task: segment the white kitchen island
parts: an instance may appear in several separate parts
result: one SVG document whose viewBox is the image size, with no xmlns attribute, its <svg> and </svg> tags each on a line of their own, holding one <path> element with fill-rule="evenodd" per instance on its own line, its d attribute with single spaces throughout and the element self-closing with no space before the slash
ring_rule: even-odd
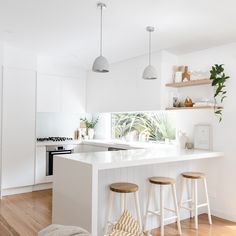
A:
<svg viewBox="0 0 236 236">
<path fill-rule="evenodd" d="M 217 152 L 194 150 L 180 150 L 174 147 L 165 147 L 163 144 L 163 147 L 143 149 L 109 152 L 96 152 L 66 155 L 55 158 L 53 192 L 53 223 L 68 225 L 74 225 L 82 227 L 92 233 L 92 236 L 102 236 L 106 220 L 106 216 L 108 204 L 108 200 L 109 184 L 116 182 L 120 182 L 124 181 L 131 182 L 138 184 L 140 189 L 139 193 L 140 197 L 141 213 L 144 215 L 146 203 L 148 182 L 147 178 L 151 176 L 167 176 L 175 178 L 183 171 L 192 170 L 196 170 L 194 164 L 196 160 L 211 158 L 223 157 L 223 153 Z M 153 228 L 158 226 L 156 218 L 150 219 L 149 227 Z M 119 198 L 117 197 L 114 207 L 115 212 L 119 213 Z M 128 206 L 135 217 L 133 204 L 128 197 Z M 169 201 L 169 195 L 166 195 L 166 202 L 168 207 Z M 177 181 L 177 192 L 178 186 L 179 178 Z"/>
</svg>

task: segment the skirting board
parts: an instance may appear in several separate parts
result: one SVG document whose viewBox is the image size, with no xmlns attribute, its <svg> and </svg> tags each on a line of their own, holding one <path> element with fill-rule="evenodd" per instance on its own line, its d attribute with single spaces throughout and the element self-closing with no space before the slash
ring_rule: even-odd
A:
<svg viewBox="0 0 236 236">
<path fill-rule="evenodd" d="M 219 211 L 215 210 L 212 209 L 211 211 L 212 215 L 213 215 L 219 218 L 227 220 L 232 222 L 236 222 L 236 215 L 230 215 L 226 213 L 223 213 Z"/>
<path fill-rule="evenodd" d="M 52 183 L 46 183 L 44 184 L 39 184 L 31 186 L 22 187 L 18 188 L 4 189 L 2 191 L 2 196 L 5 196 L 18 194 L 30 192 L 44 190 L 48 189 L 52 189 Z"/>
</svg>

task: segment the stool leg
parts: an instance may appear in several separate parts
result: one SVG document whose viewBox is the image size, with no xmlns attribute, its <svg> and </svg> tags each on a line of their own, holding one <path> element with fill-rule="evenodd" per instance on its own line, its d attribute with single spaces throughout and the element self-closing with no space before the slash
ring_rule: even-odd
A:
<svg viewBox="0 0 236 236">
<path fill-rule="evenodd" d="M 177 200 L 176 187 L 174 183 L 171 187 L 172 187 L 172 193 L 174 202 L 175 210 L 177 218 L 177 223 L 179 234 L 181 235 L 182 233 L 180 221 L 180 217 L 179 210 L 177 202 Z"/>
<path fill-rule="evenodd" d="M 126 208 L 126 194 L 125 193 L 121 193 L 121 214 L 123 214 L 123 213 Z"/>
<path fill-rule="evenodd" d="M 109 227 L 110 224 L 112 220 L 111 219 L 113 207 L 113 201 L 114 193 L 111 191 L 110 190 L 109 197 L 109 204 L 108 208 L 109 206 L 108 211 L 107 222 L 105 230 L 105 234 L 108 233 Z"/>
<path fill-rule="evenodd" d="M 184 192 L 186 183 L 186 179 L 182 177 L 181 184 L 181 193 L 180 197 L 179 208 L 181 208 L 183 203 Z"/>
<path fill-rule="evenodd" d="M 160 187 L 160 211 L 161 227 L 161 231 L 160 235 L 163 236 L 164 236 L 164 190 L 162 184 Z"/>
<path fill-rule="evenodd" d="M 146 212 L 144 222 L 144 226 L 143 228 L 145 232 L 147 229 L 148 214 L 149 209 L 151 200 L 152 195 L 151 197 L 153 187 L 152 184 L 149 184 L 148 191 L 148 197 L 147 201 Z"/>
<path fill-rule="evenodd" d="M 198 229 L 198 200 L 197 185 L 197 180 L 195 180 L 193 181 L 194 187 L 194 207 L 195 223 L 195 229 Z"/>
<path fill-rule="evenodd" d="M 194 198 L 193 191 L 193 185 L 191 179 L 190 181 L 186 179 L 187 190 L 188 196 L 188 201 L 189 199 L 188 206 L 189 208 L 192 209 L 193 205 L 193 196 Z M 190 218 L 193 218 L 193 211 L 194 210 L 190 210 Z"/>
<path fill-rule="evenodd" d="M 135 199 L 136 210 L 138 222 L 139 222 L 140 229 L 142 229 L 142 223 L 141 214 L 140 207 L 139 196 L 138 191 L 134 193 Z"/>
<path fill-rule="evenodd" d="M 190 207 L 192 210 L 190 212 L 190 218 L 193 218 L 194 216 L 194 210 L 193 212 L 194 204 L 194 180 L 190 180 L 191 190 L 191 197 L 192 201 L 190 203 Z"/>
<path fill-rule="evenodd" d="M 212 220 L 211 215 L 210 206 L 208 194 L 207 183 L 206 178 L 203 179 L 204 183 L 205 193 L 207 205 L 208 215 L 209 224 L 211 225 L 212 224 Z"/>
</svg>

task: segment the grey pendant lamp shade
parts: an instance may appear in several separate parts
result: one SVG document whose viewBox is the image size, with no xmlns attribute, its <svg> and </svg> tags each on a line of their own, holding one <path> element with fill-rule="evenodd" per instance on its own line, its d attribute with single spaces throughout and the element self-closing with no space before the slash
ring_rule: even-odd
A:
<svg viewBox="0 0 236 236">
<path fill-rule="evenodd" d="M 102 54 L 102 41 L 103 37 L 102 33 L 102 17 L 103 9 L 107 7 L 106 6 L 105 4 L 100 2 L 100 3 L 97 4 L 97 7 L 100 8 L 101 12 L 100 30 L 100 56 L 97 57 L 94 62 L 93 65 L 92 69 L 94 72 L 103 73 L 109 72 L 109 64 L 107 60 Z"/>
<path fill-rule="evenodd" d="M 147 26 L 149 27 L 146 27 L 146 29 L 149 33 L 149 64 L 144 70 L 143 75 L 143 79 L 148 80 L 152 80 L 157 79 L 157 71 L 155 67 L 151 65 L 151 34 L 155 29 L 155 28 L 151 26 Z"/>
</svg>

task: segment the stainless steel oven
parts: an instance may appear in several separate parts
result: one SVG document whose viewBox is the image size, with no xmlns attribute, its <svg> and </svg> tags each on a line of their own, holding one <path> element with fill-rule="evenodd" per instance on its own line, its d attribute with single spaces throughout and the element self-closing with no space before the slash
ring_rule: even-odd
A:
<svg viewBox="0 0 236 236">
<path fill-rule="evenodd" d="M 66 145 L 60 146 L 54 145 L 56 146 L 47 146 L 46 152 L 47 150 L 46 161 L 46 176 L 50 176 L 53 175 L 53 163 L 55 156 L 59 155 L 63 155 L 70 154 L 74 152 L 74 146 L 72 145 Z"/>
</svg>

